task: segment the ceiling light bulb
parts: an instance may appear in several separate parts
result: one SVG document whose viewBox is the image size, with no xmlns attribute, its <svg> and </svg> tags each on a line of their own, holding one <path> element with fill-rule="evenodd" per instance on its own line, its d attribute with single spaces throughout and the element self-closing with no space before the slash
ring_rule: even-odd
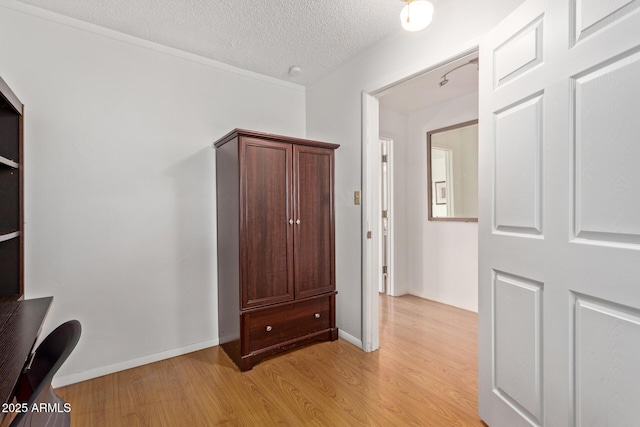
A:
<svg viewBox="0 0 640 427">
<path fill-rule="evenodd" d="M 403 8 L 400 15 L 401 23 L 404 30 L 411 32 L 420 31 L 428 27 L 432 20 L 434 11 L 434 7 L 429 1 L 423 0 L 404 0 L 408 2 Z"/>
</svg>

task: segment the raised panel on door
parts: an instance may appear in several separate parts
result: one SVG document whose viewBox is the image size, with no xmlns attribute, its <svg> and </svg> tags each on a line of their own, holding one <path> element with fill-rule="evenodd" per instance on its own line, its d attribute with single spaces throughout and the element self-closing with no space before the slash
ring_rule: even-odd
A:
<svg viewBox="0 0 640 427">
<path fill-rule="evenodd" d="M 574 231 L 577 238 L 586 241 L 614 242 L 640 244 L 640 194 L 639 190 L 640 170 L 637 166 L 640 153 L 640 145 L 636 143 L 640 129 L 636 119 L 640 105 L 640 54 L 636 52 L 605 63 L 601 66 L 575 77 L 573 96 L 575 107 L 573 117 L 574 135 L 574 161 L 575 167 L 574 186 Z M 614 96 L 617 100 L 614 106 L 601 100 Z"/>
<path fill-rule="evenodd" d="M 333 173 L 333 150 L 306 146 L 294 146 L 295 215 L 296 219 L 294 228 L 295 290 L 296 298 L 301 298 L 333 290 L 335 286 L 334 281 L 334 262 Z"/>
<path fill-rule="evenodd" d="M 275 303 L 293 299 L 293 245 L 292 226 L 289 221 L 292 217 L 291 175 L 292 171 L 292 145 L 243 137 L 240 152 L 242 168 L 241 176 L 242 294 L 242 304 L 243 308 Z"/>
<path fill-rule="evenodd" d="M 640 310 L 576 294 L 575 307 L 575 331 L 574 335 L 575 351 L 575 412 L 576 426 L 637 426 L 640 419 L 640 408 L 637 403 L 640 392 L 640 359 L 638 355 L 638 342 L 640 342 Z"/>
</svg>

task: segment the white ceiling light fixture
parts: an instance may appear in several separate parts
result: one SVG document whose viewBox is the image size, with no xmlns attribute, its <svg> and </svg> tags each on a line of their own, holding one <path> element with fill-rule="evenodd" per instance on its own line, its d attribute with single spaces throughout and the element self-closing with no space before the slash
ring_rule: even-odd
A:
<svg viewBox="0 0 640 427">
<path fill-rule="evenodd" d="M 407 3 L 403 8 L 400 14 L 401 24 L 403 29 L 410 32 L 420 31 L 428 27 L 432 20 L 434 11 L 434 7 L 429 1 L 423 0 L 401 0 Z"/>
</svg>

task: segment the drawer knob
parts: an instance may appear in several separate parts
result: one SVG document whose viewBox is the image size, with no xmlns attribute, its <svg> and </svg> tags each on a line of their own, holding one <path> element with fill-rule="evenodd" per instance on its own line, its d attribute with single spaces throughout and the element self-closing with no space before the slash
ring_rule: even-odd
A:
<svg viewBox="0 0 640 427">
<path fill-rule="evenodd" d="M 265 328 L 267 332 L 268 332 L 272 331 L 272 327 L 271 325 L 267 325 L 266 328 Z"/>
<path fill-rule="evenodd" d="M 321 317 L 320 313 L 315 313 L 314 316 L 317 320 L 318 319 Z"/>
</svg>

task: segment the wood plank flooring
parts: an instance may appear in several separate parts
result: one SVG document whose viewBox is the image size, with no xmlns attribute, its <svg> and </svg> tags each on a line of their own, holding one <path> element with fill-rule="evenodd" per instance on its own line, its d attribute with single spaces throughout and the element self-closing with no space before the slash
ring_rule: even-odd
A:
<svg viewBox="0 0 640 427">
<path fill-rule="evenodd" d="M 241 374 L 219 346 L 61 388 L 56 391 L 72 406 L 72 427 L 197 426 L 483 426 L 477 415 L 477 314 L 412 296 L 381 297 L 381 350 L 367 354 L 343 340 L 312 345 L 259 363 L 252 371 Z"/>
</svg>

